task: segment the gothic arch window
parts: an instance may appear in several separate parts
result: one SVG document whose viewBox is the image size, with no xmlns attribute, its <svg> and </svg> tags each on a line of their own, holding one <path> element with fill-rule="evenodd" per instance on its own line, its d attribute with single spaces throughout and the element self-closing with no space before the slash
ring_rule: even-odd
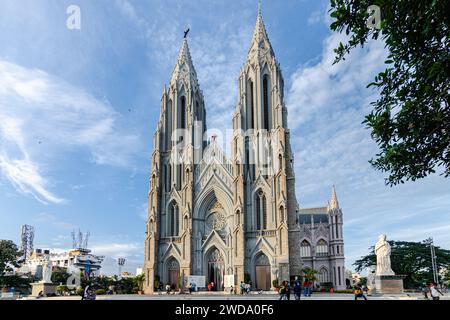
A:
<svg viewBox="0 0 450 320">
<path fill-rule="evenodd" d="M 316 248 L 316 252 L 317 256 L 326 256 L 328 253 L 328 245 L 326 241 L 322 239 L 320 239 L 317 243 Z"/>
<path fill-rule="evenodd" d="M 263 191 L 259 190 L 256 194 L 256 199 L 255 203 L 256 207 L 256 229 L 258 230 L 262 230 L 267 229 L 267 210 L 266 197 Z"/>
<path fill-rule="evenodd" d="M 263 129 L 268 130 L 270 130 L 270 95 L 269 91 L 270 87 L 270 82 L 269 77 L 266 73 L 263 77 L 263 108 L 262 112 L 263 118 Z"/>
<path fill-rule="evenodd" d="M 171 179 L 172 173 L 172 165 L 170 164 L 168 164 L 167 175 L 166 177 L 167 179 L 166 187 L 168 192 L 170 192 L 172 188 L 172 183 Z"/>
<path fill-rule="evenodd" d="M 300 248 L 300 256 L 303 257 L 310 257 L 311 255 L 311 248 L 310 244 L 307 240 L 303 240 L 301 243 Z"/>
<path fill-rule="evenodd" d="M 176 202 L 172 202 L 169 206 L 169 219 L 168 223 L 169 227 L 169 236 L 178 236 L 179 230 L 179 210 L 178 206 Z"/>
<path fill-rule="evenodd" d="M 195 112 L 196 116 L 196 120 L 200 120 L 201 116 L 199 112 L 200 111 L 199 108 L 199 104 L 197 100 L 196 102 L 196 110 Z"/>
<path fill-rule="evenodd" d="M 281 154 L 279 154 L 278 158 L 279 164 L 279 168 L 278 168 L 280 171 L 283 170 L 283 158 Z"/>
<path fill-rule="evenodd" d="M 169 150 L 171 149 L 172 143 L 172 123 L 173 119 L 172 114 L 172 100 L 169 100 L 167 105 L 166 124 L 166 149 Z"/>
<path fill-rule="evenodd" d="M 246 114 L 247 118 L 247 125 L 248 129 L 253 129 L 254 127 L 254 88 L 253 81 L 249 79 L 248 81 L 247 88 L 247 110 Z"/>
<path fill-rule="evenodd" d="M 152 190 L 155 186 L 156 175 L 154 174 L 152 175 L 151 184 L 151 188 Z"/>
<path fill-rule="evenodd" d="M 328 270 L 324 267 L 322 267 L 317 275 L 317 281 L 320 283 L 324 283 L 329 282 L 328 275 Z"/>
<path fill-rule="evenodd" d="M 181 164 L 177 164 L 177 190 L 181 190 L 182 178 L 182 166 Z"/>
<path fill-rule="evenodd" d="M 180 100 L 181 105 L 180 112 L 180 123 L 179 128 L 184 129 L 186 128 L 186 100 L 185 96 L 182 96 Z"/>
<path fill-rule="evenodd" d="M 280 222 L 284 222 L 285 221 L 285 217 L 284 208 L 283 206 L 280 206 L 279 212 L 280 218 Z"/>
</svg>

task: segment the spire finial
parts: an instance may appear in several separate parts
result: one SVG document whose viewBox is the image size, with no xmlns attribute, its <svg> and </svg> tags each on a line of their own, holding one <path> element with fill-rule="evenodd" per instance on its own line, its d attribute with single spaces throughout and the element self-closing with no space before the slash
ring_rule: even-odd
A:
<svg viewBox="0 0 450 320">
<path fill-rule="evenodd" d="M 184 37 L 182 38 L 186 39 L 188 34 L 190 30 L 190 29 L 188 26 L 187 28 L 184 32 Z"/>
<path fill-rule="evenodd" d="M 259 0 L 258 3 L 258 15 L 261 16 L 262 14 L 262 8 L 261 10 L 262 5 L 262 3 L 261 5 L 262 0 Z"/>
<path fill-rule="evenodd" d="M 331 202 L 331 207 L 332 209 L 336 209 L 339 208 L 339 204 L 337 198 L 336 192 L 335 185 L 333 185 L 332 197 Z"/>
</svg>

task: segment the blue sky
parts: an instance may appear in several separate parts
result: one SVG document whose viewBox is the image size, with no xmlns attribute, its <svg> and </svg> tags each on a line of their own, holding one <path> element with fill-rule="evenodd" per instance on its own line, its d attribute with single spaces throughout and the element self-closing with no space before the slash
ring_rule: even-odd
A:
<svg viewBox="0 0 450 320">
<path fill-rule="evenodd" d="M 114 259 L 120 256 L 128 258 L 124 270 L 134 271 L 142 262 L 152 137 L 159 114 L 159 104 L 164 84 L 169 81 L 186 25 L 191 29 L 189 44 L 201 87 L 205 96 L 209 128 L 229 129 L 236 101 L 238 72 L 245 60 L 256 18 L 257 1 L 180 1 L 138 1 L 124 0 L 82 1 L 0 0 L 0 171 L 0 238 L 19 241 L 20 226 L 26 223 L 36 226 L 35 246 L 62 249 L 71 247 L 70 231 L 79 229 L 91 232 L 90 246 L 97 252 L 106 255 L 105 272 L 115 272 Z M 391 188 L 385 186 L 382 174 L 374 171 L 367 162 L 378 150 L 361 123 L 377 93 L 364 87 L 382 67 L 386 55 L 382 43 L 372 43 L 350 55 L 345 63 L 333 66 L 333 49 L 344 36 L 329 32 L 326 0 L 263 1 L 263 14 L 268 33 L 285 78 L 285 92 L 295 157 L 297 194 L 301 207 L 323 206 L 331 195 L 331 186 L 335 184 L 345 220 L 344 232 L 347 266 L 367 251 L 381 232 L 396 240 L 422 240 L 432 235 L 439 246 L 450 248 L 450 182 L 437 175 L 415 182 Z M 66 8 L 73 3 L 81 8 L 81 30 L 66 29 Z"/>
</svg>

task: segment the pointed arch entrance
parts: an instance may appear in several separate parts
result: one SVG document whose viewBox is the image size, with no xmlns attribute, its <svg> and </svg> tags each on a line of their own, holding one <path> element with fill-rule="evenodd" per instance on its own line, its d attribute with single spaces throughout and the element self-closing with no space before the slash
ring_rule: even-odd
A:
<svg viewBox="0 0 450 320">
<path fill-rule="evenodd" d="M 270 290 L 271 286 L 271 270 L 270 263 L 268 257 L 263 253 L 261 253 L 256 257 L 255 262 L 255 270 L 256 288 L 259 290 L 266 290 L 264 291 Z"/>
<path fill-rule="evenodd" d="M 223 255 L 217 248 L 213 247 L 207 255 L 207 274 L 206 278 L 208 283 L 211 282 L 214 284 L 213 290 L 218 291 L 223 290 L 223 285 L 225 270 L 225 260 Z"/>
<path fill-rule="evenodd" d="M 167 275 L 168 283 L 172 286 L 178 288 L 178 284 L 180 276 L 180 266 L 178 262 L 175 258 L 174 259 L 173 257 L 168 260 L 167 265 Z"/>
</svg>

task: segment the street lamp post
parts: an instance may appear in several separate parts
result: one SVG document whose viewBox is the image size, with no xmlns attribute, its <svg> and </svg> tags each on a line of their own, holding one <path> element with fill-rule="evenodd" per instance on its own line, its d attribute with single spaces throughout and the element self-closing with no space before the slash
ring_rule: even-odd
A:
<svg viewBox="0 0 450 320">
<path fill-rule="evenodd" d="M 435 250 L 433 240 L 434 239 L 430 238 L 430 246 L 431 258 L 433 275 L 433 279 L 435 283 L 439 283 L 438 282 L 437 266 Z"/>
<path fill-rule="evenodd" d="M 118 258 L 118 266 L 119 274 L 119 278 L 121 278 L 121 272 L 122 266 L 124 266 L 126 259 L 124 258 Z"/>
</svg>

